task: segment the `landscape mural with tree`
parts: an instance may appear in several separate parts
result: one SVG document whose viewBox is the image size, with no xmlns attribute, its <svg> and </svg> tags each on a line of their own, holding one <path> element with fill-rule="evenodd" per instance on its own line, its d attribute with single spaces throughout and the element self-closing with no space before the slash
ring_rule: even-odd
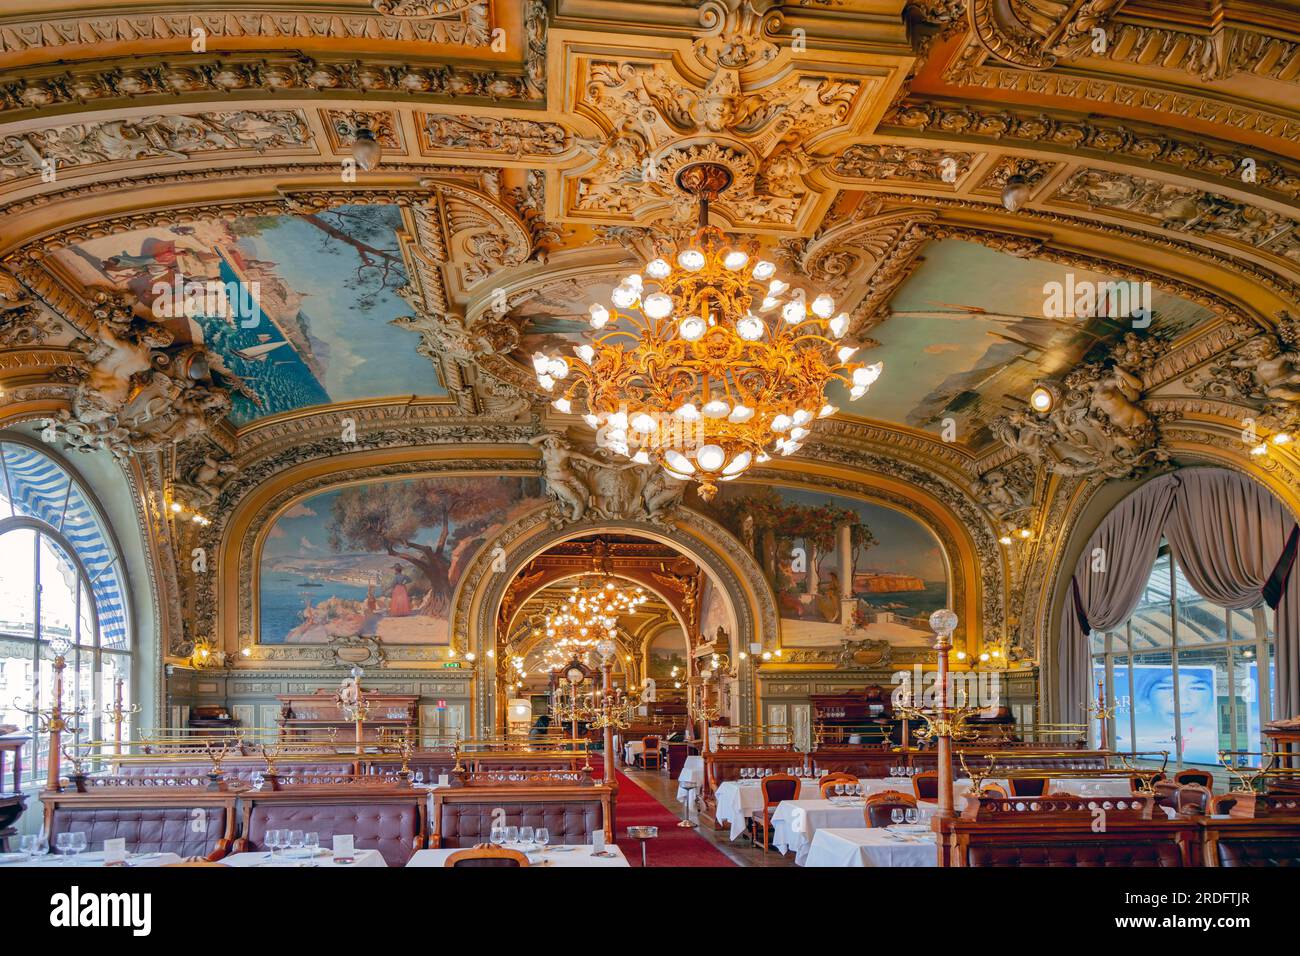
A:
<svg viewBox="0 0 1300 956">
<path fill-rule="evenodd" d="M 498 476 L 458 476 L 374 481 L 314 495 L 288 508 L 271 526 L 263 547 L 259 571 L 260 640 L 264 643 L 321 643 L 342 637 L 366 636 L 397 644 L 447 644 L 450 607 L 455 587 L 469 562 L 505 523 L 544 504 L 539 479 Z"/>
<path fill-rule="evenodd" d="M 836 645 L 845 635 L 840 596 L 842 574 L 851 575 L 853 637 L 883 639 L 911 644 L 929 638 L 924 619 L 947 602 L 949 589 L 947 565 L 937 538 L 917 520 L 897 510 L 861 500 L 800 489 L 737 482 L 724 488 L 711 504 L 696 503 L 730 530 L 761 566 L 774 590 L 783 622 L 783 640 L 790 645 Z M 838 549 L 839 527 L 850 527 L 850 567 L 842 569 Z"/>
</svg>

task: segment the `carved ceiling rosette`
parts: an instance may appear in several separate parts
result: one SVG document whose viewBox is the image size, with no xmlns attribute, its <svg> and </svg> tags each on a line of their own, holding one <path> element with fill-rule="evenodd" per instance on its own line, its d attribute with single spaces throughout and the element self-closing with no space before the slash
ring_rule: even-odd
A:
<svg viewBox="0 0 1300 956">
<path fill-rule="evenodd" d="M 710 32 L 697 40 L 693 51 L 707 72 L 704 79 L 659 50 L 615 58 L 587 52 L 572 51 L 568 109 L 589 119 L 600 131 L 598 136 L 579 139 L 578 144 L 592 159 L 585 166 L 562 173 L 564 210 L 569 218 L 601 223 L 638 223 L 668 218 L 686 221 L 694 212 L 673 179 L 681 167 L 704 160 L 727 166 L 735 181 L 715 205 L 718 215 L 737 230 L 793 232 L 803 227 L 825 191 L 810 174 L 827 163 L 832 141 L 864 132 L 881 102 L 887 73 L 879 65 L 867 70 L 856 64 L 805 63 L 761 39 L 762 24 L 772 22 L 775 3 L 705 3 L 700 14 Z M 741 44 L 727 40 L 733 27 L 755 40 Z M 774 76 L 773 65 L 789 60 Z"/>
</svg>

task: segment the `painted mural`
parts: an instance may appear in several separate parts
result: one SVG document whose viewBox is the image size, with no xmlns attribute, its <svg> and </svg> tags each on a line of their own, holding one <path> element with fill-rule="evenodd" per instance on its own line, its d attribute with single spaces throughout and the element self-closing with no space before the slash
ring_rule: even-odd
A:
<svg viewBox="0 0 1300 956">
<path fill-rule="evenodd" d="M 948 605 L 950 585 L 946 561 L 937 538 L 914 518 L 893 509 L 856 499 L 807 490 L 737 482 L 723 487 L 713 504 L 702 507 L 732 531 L 763 568 L 775 592 L 782 621 L 783 643 L 787 646 L 838 646 L 841 640 L 884 640 L 903 645 L 918 645 L 933 640 L 926 623 L 930 613 Z M 852 576 L 851 636 L 841 621 L 840 581 L 846 573 Z M 847 522 L 851 528 L 851 566 L 843 569 L 837 552 L 836 529 Z"/>
<path fill-rule="evenodd" d="M 1206 308 L 1151 289 L 1149 325 L 1102 314 L 1049 317 L 1055 304 L 1043 290 L 1051 283 L 1079 290 L 1114 281 L 1112 277 L 1034 259 L 1021 258 L 961 240 L 943 240 L 926 246 L 921 264 L 890 301 L 890 317 L 870 331 L 880 345 L 864 355 L 885 365 L 879 383 L 861 400 L 849 403 L 846 393 L 832 399 L 846 413 L 934 431 L 950 416 L 957 424 L 957 440 L 980 447 L 990 440 L 987 423 L 1014 405 L 1024 406 L 1036 382 L 1098 356 L 1128 331 L 1170 339 L 1212 317 Z"/>
<path fill-rule="evenodd" d="M 474 556 L 499 529 L 544 502 L 539 479 L 499 476 L 468 476 L 383 480 L 320 493 L 293 504 L 273 522 L 264 541 L 259 566 L 258 608 L 261 644 L 319 644 L 346 637 L 375 637 L 389 644 L 448 644 L 450 604 L 457 582 Z"/>
<path fill-rule="evenodd" d="M 231 417 L 235 424 L 308 406 L 371 397 L 405 395 L 440 397 L 447 394 L 430 362 L 416 352 L 419 334 L 390 324 L 411 310 L 396 292 L 408 282 L 397 234 L 403 229 L 401 211 L 393 205 L 341 206 L 305 216 L 263 216 L 159 226 L 87 241 L 58 252 L 58 261 L 83 285 L 129 290 L 183 341 L 200 341 L 220 354 L 231 373 L 246 384 L 255 397 L 236 394 Z"/>
<path fill-rule="evenodd" d="M 655 636 L 648 649 L 647 658 L 648 671 L 647 675 L 665 686 L 670 686 L 674 677 L 687 673 L 687 647 L 685 637 L 680 627 L 674 627 L 666 630 Z"/>
</svg>

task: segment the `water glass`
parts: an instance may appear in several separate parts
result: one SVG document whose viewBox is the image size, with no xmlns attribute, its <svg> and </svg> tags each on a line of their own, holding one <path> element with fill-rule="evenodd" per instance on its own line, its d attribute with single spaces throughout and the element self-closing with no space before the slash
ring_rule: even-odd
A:
<svg viewBox="0 0 1300 956">
<path fill-rule="evenodd" d="M 315 858 L 320 845 L 320 840 L 319 833 L 315 832 L 306 832 L 304 843 L 310 857 Z"/>
<path fill-rule="evenodd" d="M 269 849 L 270 853 L 270 860 L 275 861 L 277 851 L 282 844 L 283 838 L 283 832 L 279 829 L 271 829 L 266 831 L 264 842 Z"/>
<path fill-rule="evenodd" d="M 423 771 L 416 770 L 414 774 L 414 779 L 416 784 L 422 784 L 424 779 Z"/>
<path fill-rule="evenodd" d="M 919 820 L 919 811 L 914 807 L 908 807 L 905 812 L 905 819 L 908 824 L 917 824 Z"/>
<path fill-rule="evenodd" d="M 506 844 L 513 845 L 519 843 L 519 827 L 511 825 L 506 827 L 505 832 L 505 840 Z"/>
<path fill-rule="evenodd" d="M 501 846 L 505 840 L 505 830 L 504 826 L 498 825 L 492 825 L 490 833 L 490 842 L 496 846 Z"/>
<path fill-rule="evenodd" d="M 76 859 L 82 853 L 86 851 L 88 847 L 87 834 L 83 831 L 76 831 L 71 834 L 71 843 L 70 847 L 73 855 L 75 865 Z"/>
<path fill-rule="evenodd" d="M 546 827 L 538 827 L 535 832 L 535 840 L 537 845 L 544 850 L 549 843 L 550 836 L 549 831 Z"/>
<path fill-rule="evenodd" d="M 519 838 L 521 843 L 525 845 L 530 845 L 534 842 L 535 834 L 535 829 L 531 826 L 521 826 L 519 830 Z"/>
<path fill-rule="evenodd" d="M 20 840 L 20 848 L 30 861 L 37 857 L 48 852 L 48 844 L 43 833 L 23 835 Z"/>
<path fill-rule="evenodd" d="M 291 856 L 295 858 L 301 858 L 303 855 L 303 851 L 305 843 L 305 836 L 304 831 L 295 829 L 288 831 L 287 843 L 291 851 Z"/>
<path fill-rule="evenodd" d="M 56 849 L 62 859 L 64 865 L 68 864 L 68 855 L 71 851 L 72 837 L 71 833 L 67 832 L 62 832 L 56 835 Z"/>
<path fill-rule="evenodd" d="M 890 818 L 894 824 L 900 824 L 904 822 L 905 818 L 905 814 L 903 808 L 896 807 L 891 810 Z"/>
</svg>

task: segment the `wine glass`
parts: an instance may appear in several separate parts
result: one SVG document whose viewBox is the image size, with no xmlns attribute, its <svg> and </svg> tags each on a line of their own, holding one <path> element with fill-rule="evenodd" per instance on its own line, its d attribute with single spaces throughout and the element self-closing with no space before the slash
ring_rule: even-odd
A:
<svg viewBox="0 0 1300 956">
<path fill-rule="evenodd" d="M 424 776 L 423 771 L 416 770 L 414 774 L 414 779 L 416 784 L 422 784 L 424 780 Z"/>
<path fill-rule="evenodd" d="M 304 839 L 304 843 L 310 857 L 314 859 L 317 855 L 320 844 L 319 832 L 307 832 Z"/>
<path fill-rule="evenodd" d="M 505 842 L 509 845 L 516 845 L 519 841 L 519 826 L 510 825 L 505 828 Z"/>
<path fill-rule="evenodd" d="M 43 833 L 23 835 L 20 840 L 20 849 L 27 857 L 29 861 L 33 861 L 36 857 L 48 853 L 48 845 Z"/>
<path fill-rule="evenodd" d="M 305 841 L 304 831 L 296 829 L 288 831 L 288 844 L 291 851 L 290 856 L 294 858 L 302 858 Z"/>
<path fill-rule="evenodd" d="M 530 845 L 534 842 L 535 836 L 535 829 L 531 826 L 521 826 L 519 830 L 519 839 L 521 843 L 526 846 Z"/>
<path fill-rule="evenodd" d="M 490 841 L 493 845 L 500 846 L 505 842 L 505 830 L 504 826 L 495 824 L 491 826 L 490 837 Z"/>
<path fill-rule="evenodd" d="M 844 792 L 844 788 L 843 784 L 837 783 L 832 786 L 832 791 L 835 796 L 843 796 Z"/>
<path fill-rule="evenodd" d="M 905 818 L 907 823 L 914 825 L 919 822 L 919 813 L 916 807 L 910 807 L 905 810 Z"/>
<path fill-rule="evenodd" d="M 281 829 L 270 829 L 266 831 L 264 842 L 269 849 L 269 859 L 273 862 L 276 857 L 276 853 L 282 843 L 283 835 Z"/>
<path fill-rule="evenodd" d="M 76 865 L 77 860 L 81 853 L 86 851 L 88 847 L 87 834 L 83 831 L 76 831 L 71 834 L 71 841 L 70 848 L 73 855 L 73 865 Z"/>
<path fill-rule="evenodd" d="M 550 838 L 549 830 L 545 827 L 537 827 L 535 833 L 535 841 L 539 848 L 544 851 L 548 846 Z"/>
<path fill-rule="evenodd" d="M 68 863 L 68 855 L 71 849 L 72 835 L 68 832 L 62 832 L 56 835 L 56 850 L 60 854 L 63 866 Z"/>
<path fill-rule="evenodd" d="M 905 818 L 904 809 L 895 806 L 891 811 L 890 817 L 892 822 L 895 824 L 900 824 L 904 822 Z"/>
</svg>

